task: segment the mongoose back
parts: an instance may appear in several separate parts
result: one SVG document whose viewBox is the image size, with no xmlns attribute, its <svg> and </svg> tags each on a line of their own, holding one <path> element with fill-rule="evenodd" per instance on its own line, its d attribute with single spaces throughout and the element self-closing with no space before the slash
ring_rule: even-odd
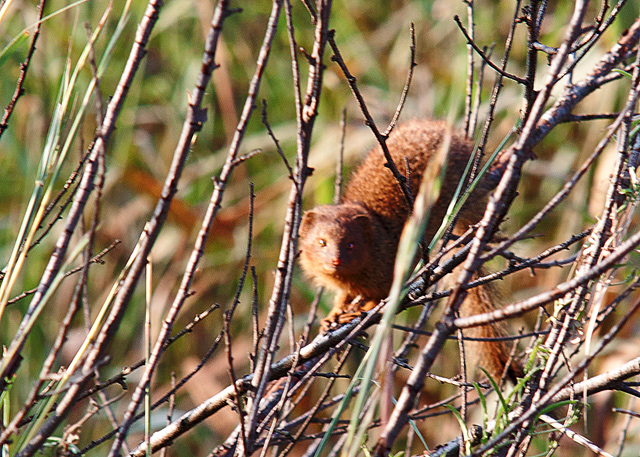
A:
<svg viewBox="0 0 640 457">
<path fill-rule="evenodd" d="M 300 229 L 300 262 L 304 271 L 316 284 L 324 286 L 335 293 L 334 307 L 322 324 L 328 330 L 333 324 L 347 322 L 360 313 L 371 309 L 387 296 L 392 282 L 395 257 L 401 232 L 410 212 L 400 186 L 388 168 L 382 150 L 378 145 L 367 156 L 351 177 L 340 204 L 320 206 L 305 212 Z M 438 152 L 448 130 L 446 123 L 432 120 L 415 120 L 397 126 L 387 141 L 388 150 L 400 172 L 409 178 L 410 190 L 413 196 L 417 195 L 425 168 Z M 455 134 L 451 136 L 446 172 L 441 187 L 440 196 L 432 208 L 424 238 L 425 243 L 431 240 L 441 223 L 471 155 L 474 144 Z M 461 210 L 454 233 L 460 233 L 479 220 L 483 213 L 487 194 L 493 186 L 491 182 L 481 182 Z M 508 359 L 508 352 L 504 343 L 484 343 L 479 364 L 498 379 Z M 461 315 L 470 315 L 488 311 L 494 307 L 488 290 L 471 292 L 461 307 Z M 479 337 L 496 336 L 502 333 L 495 325 L 465 331 L 466 335 Z"/>
</svg>

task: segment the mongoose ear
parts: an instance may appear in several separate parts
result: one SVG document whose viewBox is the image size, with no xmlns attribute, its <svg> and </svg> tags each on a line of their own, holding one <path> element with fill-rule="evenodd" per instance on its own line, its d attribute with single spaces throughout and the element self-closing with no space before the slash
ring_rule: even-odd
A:
<svg viewBox="0 0 640 457">
<path fill-rule="evenodd" d="M 361 214 L 356 216 L 352 219 L 352 223 L 354 223 L 361 227 L 361 228 L 365 234 L 369 236 L 370 235 L 372 230 L 371 223 L 371 217 L 367 215 Z"/>
<path fill-rule="evenodd" d="M 299 234 L 304 236 L 305 234 L 309 233 L 310 229 L 314 225 L 317 214 L 315 210 L 310 210 L 305 212 L 303 216 L 299 230 Z"/>
</svg>

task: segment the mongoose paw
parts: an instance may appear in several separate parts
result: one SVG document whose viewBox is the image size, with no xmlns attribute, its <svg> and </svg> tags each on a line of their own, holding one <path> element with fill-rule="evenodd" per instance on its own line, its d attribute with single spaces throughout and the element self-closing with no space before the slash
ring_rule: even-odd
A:
<svg viewBox="0 0 640 457">
<path fill-rule="evenodd" d="M 331 331 L 335 330 L 341 326 L 350 322 L 354 319 L 362 315 L 362 311 L 348 312 L 344 310 L 337 311 L 332 311 L 326 318 L 321 321 L 321 333 L 325 334 Z"/>
</svg>

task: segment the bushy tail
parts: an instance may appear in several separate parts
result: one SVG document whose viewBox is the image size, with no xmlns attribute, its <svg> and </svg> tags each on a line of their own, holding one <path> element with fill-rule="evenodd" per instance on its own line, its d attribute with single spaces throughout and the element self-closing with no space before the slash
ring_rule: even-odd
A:
<svg viewBox="0 0 640 457">
<path fill-rule="evenodd" d="M 523 376 L 523 368 L 517 360 L 510 360 L 513 344 L 512 340 L 498 340 L 494 341 L 465 341 L 465 354 L 473 366 L 486 370 L 495 381 L 499 382 L 505 373 L 505 366 L 509 363 L 506 374 L 509 379 L 515 382 L 517 378 Z M 492 285 L 486 284 L 469 290 L 467 295 L 459 310 L 461 318 L 469 316 L 494 311 L 499 305 L 499 294 Z M 500 321 L 492 324 L 464 329 L 463 334 L 465 338 L 476 338 L 480 339 L 491 338 L 501 338 L 508 335 L 506 326 Z"/>
</svg>

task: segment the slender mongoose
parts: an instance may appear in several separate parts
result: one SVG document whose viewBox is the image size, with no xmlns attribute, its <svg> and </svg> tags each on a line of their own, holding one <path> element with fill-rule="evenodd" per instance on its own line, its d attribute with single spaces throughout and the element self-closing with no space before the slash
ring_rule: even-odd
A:
<svg viewBox="0 0 640 457">
<path fill-rule="evenodd" d="M 340 204 L 319 206 L 304 213 L 300 229 L 300 262 L 305 274 L 317 284 L 324 286 L 335 293 L 334 307 L 323 323 L 325 330 L 338 323 L 347 322 L 360 313 L 371 309 L 387 296 L 392 283 L 395 257 L 401 232 L 411 211 L 399 184 L 385 164 L 384 156 L 379 145 L 372 150 L 351 177 Z M 410 191 L 413 196 L 417 195 L 425 168 L 438 152 L 446 135 L 450 138 L 446 171 L 441 185 L 440 196 L 432 207 L 424 238 L 427 243 L 432 239 L 443 219 L 473 150 L 473 143 L 455 134 L 451 134 L 446 122 L 431 120 L 415 120 L 397 126 L 387 141 L 388 150 L 400 172 L 409 177 Z M 461 234 L 471 225 L 477 223 L 483 214 L 488 193 L 496 183 L 487 178 L 480 182 L 461 210 L 453 234 Z M 486 369 L 494 378 L 499 379 L 510 354 L 504 342 L 479 343 L 478 365 Z M 488 285 L 470 290 L 460 309 L 460 314 L 464 316 L 490 311 L 495 308 L 492 290 Z M 497 324 L 465 330 L 465 336 L 486 337 L 503 336 L 503 331 Z"/>
</svg>

